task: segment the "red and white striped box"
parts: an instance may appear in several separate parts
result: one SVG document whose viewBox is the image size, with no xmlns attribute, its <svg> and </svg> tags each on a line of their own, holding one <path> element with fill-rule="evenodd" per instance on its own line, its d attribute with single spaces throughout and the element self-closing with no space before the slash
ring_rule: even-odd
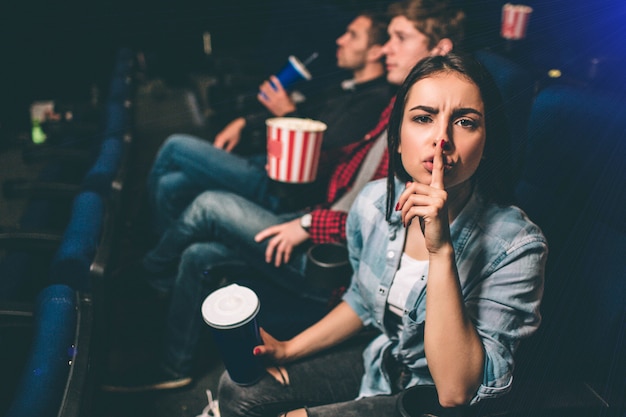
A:
<svg viewBox="0 0 626 417">
<path fill-rule="evenodd" d="M 526 35 L 526 31 L 531 14 L 533 10 L 531 7 L 524 5 L 516 5 L 508 3 L 502 7 L 501 30 L 501 36 L 506 39 L 516 40 L 523 39 Z"/>
<path fill-rule="evenodd" d="M 286 117 L 266 119 L 267 133 L 267 173 L 270 178 L 277 181 L 289 183 L 309 183 L 314 181 L 316 177 L 324 131 L 328 128 L 324 123 L 315 120 Z"/>
</svg>

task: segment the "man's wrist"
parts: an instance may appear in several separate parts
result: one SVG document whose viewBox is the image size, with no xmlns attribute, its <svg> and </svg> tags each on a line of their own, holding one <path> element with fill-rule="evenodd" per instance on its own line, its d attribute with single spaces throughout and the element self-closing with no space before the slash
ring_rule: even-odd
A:
<svg viewBox="0 0 626 417">
<path fill-rule="evenodd" d="M 310 213 L 305 213 L 300 219 L 300 226 L 308 233 L 310 229 L 312 224 L 312 214 Z"/>
</svg>

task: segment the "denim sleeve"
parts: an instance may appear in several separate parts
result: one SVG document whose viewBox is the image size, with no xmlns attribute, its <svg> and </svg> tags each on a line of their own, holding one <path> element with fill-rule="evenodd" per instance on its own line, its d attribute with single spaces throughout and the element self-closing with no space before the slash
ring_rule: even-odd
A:
<svg viewBox="0 0 626 417">
<path fill-rule="evenodd" d="M 487 268 L 491 269 L 484 280 L 468 295 L 466 302 L 467 308 L 485 348 L 485 359 L 483 380 L 472 403 L 484 398 L 499 396 L 508 391 L 512 383 L 515 352 L 521 339 L 530 336 L 538 327 L 541 321 L 539 307 L 543 292 L 544 269 L 547 256 L 547 246 L 543 240 L 530 237 L 512 247 Z"/>
<path fill-rule="evenodd" d="M 362 245 L 363 243 L 360 224 L 360 217 L 358 211 L 355 207 L 359 207 L 358 198 L 348 214 L 346 222 L 346 227 L 347 243 L 349 254 L 349 259 L 353 270 L 353 274 L 350 285 L 343 298 L 357 314 L 361 319 L 366 327 L 371 321 L 371 317 L 368 310 L 365 305 L 359 286 L 358 278 L 358 274 L 361 258 Z"/>
</svg>

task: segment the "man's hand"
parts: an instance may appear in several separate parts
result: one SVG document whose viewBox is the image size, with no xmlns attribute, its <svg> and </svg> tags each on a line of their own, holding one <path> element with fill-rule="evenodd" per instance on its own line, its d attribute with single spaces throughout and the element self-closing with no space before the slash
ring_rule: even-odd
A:
<svg viewBox="0 0 626 417">
<path fill-rule="evenodd" d="M 222 149 L 229 152 L 240 142 L 241 137 L 241 133 L 247 123 L 243 117 L 240 117 L 230 122 L 221 132 L 216 135 L 213 145 L 217 148 Z"/>
<path fill-rule="evenodd" d="M 278 267 L 284 263 L 289 262 L 293 249 L 304 242 L 310 237 L 309 233 L 300 226 L 300 219 L 297 218 L 291 221 L 264 229 L 255 236 L 255 241 L 260 242 L 270 237 L 265 254 L 265 259 L 268 264 L 274 261 L 274 265 Z"/>
<path fill-rule="evenodd" d="M 275 116 L 280 117 L 292 112 L 296 111 L 296 106 L 290 98 L 277 77 L 273 76 L 270 77 L 271 83 L 269 80 L 264 82 L 260 87 L 260 92 L 257 96 L 258 100 L 262 104 Z"/>
</svg>

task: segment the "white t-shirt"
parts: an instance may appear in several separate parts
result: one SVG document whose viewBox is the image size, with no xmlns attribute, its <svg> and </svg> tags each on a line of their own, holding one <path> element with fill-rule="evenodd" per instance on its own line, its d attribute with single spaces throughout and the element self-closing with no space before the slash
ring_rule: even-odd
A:
<svg viewBox="0 0 626 417">
<path fill-rule="evenodd" d="M 417 280 L 425 280 L 428 273 L 429 260 L 416 260 L 403 253 L 402 256 L 399 269 L 397 270 L 390 288 L 387 300 L 387 308 L 395 314 L 401 317 L 403 314 L 407 299 L 413 286 Z"/>
</svg>

